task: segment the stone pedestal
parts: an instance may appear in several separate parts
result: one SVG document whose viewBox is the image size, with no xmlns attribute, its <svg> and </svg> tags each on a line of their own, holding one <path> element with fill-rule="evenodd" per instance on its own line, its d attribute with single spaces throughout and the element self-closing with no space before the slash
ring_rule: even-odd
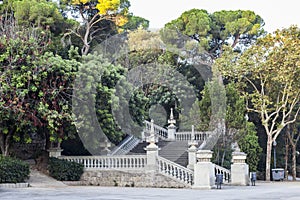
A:
<svg viewBox="0 0 300 200">
<path fill-rule="evenodd" d="M 197 149 L 195 145 L 197 143 L 192 143 L 189 149 L 188 150 L 188 164 L 187 168 L 193 170 L 194 170 L 194 166 L 196 163 L 196 155 Z"/>
<path fill-rule="evenodd" d="M 51 148 L 47 150 L 49 153 L 49 157 L 53 157 L 57 158 L 61 156 L 61 152 L 64 150 L 60 148 Z"/>
<path fill-rule="evenodd" d="M 168 129 L 168 140 L 171 141 L 175 141 L 176 128 L 175 123 L 176 125 L 176 120 L 174 118 L 173 112 L 173 108 L 171 108 L 170 116 L 170 120 L 169 118 L 168 123 L 170 124 L 167 129 Z"/>
<path fill-rule="evenodd" d="M 157 170 L 157 164 L 158 150 L 159 150 L 158 146 L 154 143 L 150 143 L 145 149 L 146 150 L 147 160 L 146 170 L 150 171 L 154 171 Z"/>
<path fill-rule="evenodd" d="M 175 141 L 176 127 L 174 124 L 172 124 L 167 127 L 168 133 L 168 141 Z"/>
<path fill-rule="evenodd" d="M 232 156 L 232 160 L 233 164 L 231 166 L 231 183 L 232 185 L 245 186 L 250 185 L 249 174 L 249 168 L 248 164 L 245 163 L 246 157 L 247 155 L 243 152 L 233 152 Z"/>
<path fill-rule="evenodd" d="M 211 161 L 212 155 L 212 151 L 208 150 L 199 150 L 196 155 L 197 159 L 197 163 L 194 166 L 194 182 L 193 189 L 208 189 L 215 188 L 215 180 L 214 165 Z"/>
</svg>

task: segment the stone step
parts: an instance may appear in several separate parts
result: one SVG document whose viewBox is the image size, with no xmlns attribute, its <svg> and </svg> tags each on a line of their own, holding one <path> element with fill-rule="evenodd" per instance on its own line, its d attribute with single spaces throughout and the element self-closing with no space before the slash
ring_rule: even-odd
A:
<svg viewBox="0 0 300 200">
<path fill-rule="evenodd" d="M 172 142 L 168 142 L 168 144 L 163 148 L 159 151 L 159 155 L 167 159 L 183 166 L 186 167 L 188 163 L 188 152 L 187 154 L 188 146 L 188 142 L 186 141 L 174 141 Z"/>
<path fill-rule="evenodd" d="M 159 148 L 160 148 L 159 153 L 160 156 L 183 166 L 186 167 L 188 163 L 188 151 L 187 153 L 188 146 L 188 142 L 186 141 L 168 141 L 160 140 L 156 143 Z M 145 154 L 146 152 L 144 148 L 150 143 L 146 142 L 140 142 L 135 148 L 130 151 L 129 155 L 136 154 Z"/>
</svg>

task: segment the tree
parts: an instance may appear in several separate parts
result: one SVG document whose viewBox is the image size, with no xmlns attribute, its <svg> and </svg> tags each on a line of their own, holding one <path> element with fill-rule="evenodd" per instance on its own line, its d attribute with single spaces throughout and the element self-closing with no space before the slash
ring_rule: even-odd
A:
<svg viewBox="0 0 300 200">
<path fill-rule="evenodd" d="M 256 172 L 260 156 L 260 155 L 262 152 L 262 148 L 259 146 L 257 132 L 254 123 L 250 122 L 245 122 L 246 124 L 246 129 L 242 130 L 241 129 L 241 133 L 239 133 L 239 137 L 238 144 L 242 152 L 245 152 L 247 155 L 246 163 L 249 165 L 249 170 L 252 172 Z M 245 132 L 246 130 L 246 134 Z"/>
<path fill-rule="evenodd" d="M 299 119 L 299 115 L 296 122 L 292 124 L 288 124 L 287 127 L 286 133 L 288 140 L 288 146 L 291 146 L 292 152 L 292 176 L 294 181 L 296 181 L 296 166 L 297 148 L 297 144 L 300 138 L 300 134 Z"/>
<path fill-rule="evenodd" d="M 232 150 L 231 147 L 234 142 L 238 142 L 241 150 L 247 154 L 247 163 L 249 164 L 252 171 L 256 171 L 257 166 L 261 149 L 258 143 L 258 137 L 256 136 L 256 132 L 254 124 L 246 120 L 245 117 L 246 110 L 245 99 L 241 97 L 237 90 L 236 85 L 232 82 L 225 85 L 226 97 L 226 109 L 225 124 L 226 128 L 225 135 L 221 136 L 214 150 L 214 154 L 215 162 L 221 165 L 226 167 L 230 167 L 231 154 Z M 207 130 L 213 114 L 211 103 L 212 103 L 212 98 L 219 98 L 218 96 L 209 94 L 215 90 L 219 90 L 215 82 L 208 82 L 202 92 L 202 99 L 197 103 L 200 108 L 199 119 L 197 124 L 194 125 L 200 130 Z"/>
<path fill-rule="evenodd" d="M 78 20 L 82 21 L 81 25 L 79 24 L 73 28 L 68 30 L 68 32 L 63 36 L 65 37 L 73 35 L 77 36 L 83 44 L 81 50 L 82 55 L 88 55 L 89 51 L 93 41 L 103 33 L 105 35 L 101 38 L 107 38 L 109 34 L 106 33 L 111 29 L 112 21 L 115 25 L 120 27 L 127 23 L 128 19 L 126 17 L 128 13 L 128 8 L 131 4 L 126 0 L 121 1 L 119 0 L 62 0 L 61 2 L 66 13 L 67 12 L 71 11 L 71 12 L 75 18 L 81 18 Z"/>
<path fill-rule="evenodd" d="M 49 37 L 48 44 L 47 46 L 48 50 L 61 55 L 66 58 L 69 50 L 63 46 L 61 40 L 61 34 L 65 33 L 66 30 L 79 23 L 73 19 L 69 19 L 65 16 L 63 16 L 58 7 L 58 3 L 50 1 L 44 0 L 7 0 L 1 5 L 0 10 L 0 19 L 4 20 L 4 21 L 12 19 L 21 27 L 28 29 L 29 28 L 39 29 L 40 32 L 42 32 Z"/>
<path fill-rule="evenodd" d="M 47 147 L 54 143 L 60 143 L 62 139 L 68 138 L 64 131 L 68 125 L 72 124 L 72 115 L 70 108 L 70 101 L 72 93 L 72 80 L 79 64 L 75 59 L 63 60 L 60 56 L 47 52 L 49 36 L 41 30 L 33 28 L 28 28 L 17 26 L 13 18 L 9 18 L 1 22 L 0 30 L 3 34 L 0 37 L 0 61 L 1 71 L 0 75 L 1 85 L 1 91 L 0 95 L 1 103 L 0 115 L 4 118 L 1 123 L 0 138 L 1 150 L 3 154 L 7 155 L 12 140 L 19 141 L 24 138 L 26 142 L 31 142 L 30 133 L 37 132 L 47 138 Z M 44 130 L 41 131 L 42 126 Z"/>
<path fill-rule="evenodd" d="M 266 180 L 270 180 L 270 169 L 272 144 L 276 139 L 283 129 L 287 125 L 295 122 L 296 118 L 299 113 L 300 109 L 298 105 L 300 96 L 298 73 L 300 73 L 299 60 L 300 46 L 299 29 L 294 26 L 281 30 L 277 30 L 274 34 L 270 34 L 260 39 L 246 51 L 241 54 L 236 53 L 231 49 L 226 49 L 221 58 L 216 61 L 216 65 L 225 77 L 234 79 L 241 89 L 242 94 L 248 100 L 247 107 L 248 110 L 259 114 L 262 125 L 264 126 L 267 137 L 266 168 Z"/>
<path fill-rule="evenodd" d="M 128 66 L 129 69 L 134 71 L 134 68 L 143 69 L 145 70 L 139 80 L 142 86 L 141 91 L 149 100 L 147 109 L 158 104 L 164 108 L 169 116 L 171 108 L 175 108 L 174 113 L 176 119 L 180 112 L 187 112 L 191 109 L 189 102 L 194 97 L 199 97 L 204 84 L 204 79 L 193 63 L 191 63 L 181 55 L 177 48 L 168 48 L 162 40 L 159 32 L 151 32 L 140 28 L 140 29 L 128 33 L 128 44 L 130 52 L 128 57 L 125 62 L 124 66 Z M 185 129 L 187 120 L 177 120 L 180 129 Z M 167 115 L 166 117 L 165 122 L 167 122 Z M 153 77 L 153 73 L 157 74 Z M 184 77 L 185 80 L 181 79 Z"/>
<path fill-rule="evenodd" d="M 0 72 L 1 88 L 0 96 L 1 102 L 1 107 L 0 114 L 2 118 L 1 123 L 0 137 L 1 151 L 3 155 L 8 155 L 10 146 L 12 140 L 19 141 L 22 133 L 26 141 L 30 141 L 28 133 L 35 130 L 34 127 L 38 126 L 39 122 L 35 109 L 33 109 L 32 100 L 28 96 L 36 87 L 31 78 L 35 70 L 30 70 L 36 68 L 31 64 L 36 60 L 34 55 L 38 55 L 46 49 L 48 36 L 47 35 L 43 35 L 38 31 L 30 29 L 21 29 L 21 27 L 16 26 L 16 23 L 12 16 L 7 16 L 7 18 L 1 20 L 0 23 L 0 58 L 1 74 Z M 25 135 L 23 130 L 29 131 Z"/>
<path fill-rule="evenodd" d="M 29 26 L 42 27 L 45 29 L 51 29 L 54 33 L 55 29 L 59 29 L 63 28 L 58 26 L 63 24 L 60 23 L 64 20 L 64 19 L 62 15 L 59 11 L 57 4 L 53 2 L 51 2 L 44 0 L 14 0 L 13 3 L 14 18 L 17 20 L 19 25 L 24 26 Z"/>
<path fill-rule="evenodd" d="M 128 22 L 121 28 L 125 30 L 130 30 L 132 31 L 137 29 L 141 27 L 141 28 L 145 29 L 145 30 L 149 28 L 149 22 L 148 20 L 138 16 L 135 16 L 131 14 L 129 15 L 128 16 Z"/>
<path fill-rule="evenodd" d="M 245 10 L 228 11 L 224 10 L 212 13 L 212 15 L 205 10 L 193 9 L 183 13 L 180 17 L 170 22 L 165 25 L 165 29 L 169 29 L 178 31 L 185 35 L 189 36 L 194 40 L 198 42 L 200 46 L 210 54 L 212 58 L 218 58 L 222 53 L 222 46 L 225 44 L 229 44 L 238 51 L 248 46 L 260 36 L 264 33 L 263 27 L 264 23 L 263 19 L 258 15 L 256 15 L 253 11 Z"/>
</svg>

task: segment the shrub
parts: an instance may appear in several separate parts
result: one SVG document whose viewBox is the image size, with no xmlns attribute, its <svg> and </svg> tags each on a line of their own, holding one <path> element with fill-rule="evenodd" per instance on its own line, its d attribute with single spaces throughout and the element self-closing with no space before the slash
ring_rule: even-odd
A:
<svg viewBox="0 0 300 200">
<path fill-rule="evenodd" d="M 48 168 L 50 176 L 60 181 L 78 181 L 83 173 L 84 166 L 81 164 L 60 159 L 51 157 L 49 160 Z"/>
<path fill-rule="evenodd" d="M 0 183 L 16 183 L 25 182 L 25 180 L 29 178 L 30 171 L 29 169 L 29 165 L 26 163 L 18 159 L 9 157 L 5 157 L 0 155 Z"/>
</svg>

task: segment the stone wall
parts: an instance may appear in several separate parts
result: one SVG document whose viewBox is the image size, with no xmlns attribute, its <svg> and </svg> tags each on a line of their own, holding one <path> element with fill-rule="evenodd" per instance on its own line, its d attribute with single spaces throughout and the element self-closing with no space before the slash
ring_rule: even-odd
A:
<svg viewBox="0 0 300 200">
<path fill-rule="evenodd" d="M 85 171 L 81 178 L 82 184 L 86 185 L 103 186 L 109 186 L 132 187 L 149 187 L 170 188 L 187 188 L 187 186 L 161 174 L 155 172 L 139 171 L 132 171 L 134 172 L 124 171 L 112 170 L 98 171 L 95 170 L 91 171 Z"/>
</svg>

